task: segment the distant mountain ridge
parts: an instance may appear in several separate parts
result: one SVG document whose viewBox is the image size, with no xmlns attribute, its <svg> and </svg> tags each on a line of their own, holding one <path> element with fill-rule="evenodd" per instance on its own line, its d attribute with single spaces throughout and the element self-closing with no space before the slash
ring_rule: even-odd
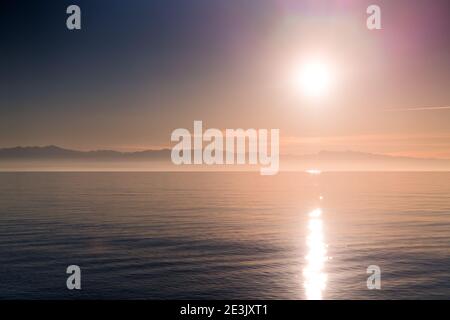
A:
<svg viewBox="0 0 450 320">
<path fill-rule="evenodd" d="M 54 145 L 37 147 L 17 147 L 0 149 L 0 171 L 7 170 L 25 170 L 29 168 L 47 168 L 64 170 L 69 167 L 83 170 L 107 168 L 111 170 L 121 170 L 125 168 L 131 170 L 195 170 L 207 167 L 211 169 L 239 170 L 238 166 L 195 166 L 191 165 L 179 166 L 173 165 L 171 161 L 171 149 L 148 150 L 132 152 L 124 152 L 108 150 L 80 151 L 62 148 Z M 314 168 L 324 171 L 420 171 L 450 171 L 450 159 L 431 159 L 393 156 L 352 151 L 325 151 L 314 154 L 298 155 L 280 155 L 280 170 L 296 171 Z"/>
<path fill-rule="evenodd" d="M 0 148 L 0 159 L 9 158 L 30 158 L 39 157 L 43 158 L 54 157 L 75 157 L 98 158 L 108 157 L 129 158 L 137 157 L 138 158 L 149 157 L 149 158 L 170 156 L 171 150 L 167 148 L 161 149 L 152 149 L 140 151 L 128 152 L 124 152 L 112 150 L 102 150 L 82 151 L 63 148 L 53 145 L 47 146 L 28 146 L 24 147 L 20 146 L 8 148 Z M 349 150 L 345 151 L 333 151 L 323 150 L 315 154 L 293 155 L 285 155 L 285 157 L 294 158 L 298 158 L 319 159 L 324 160 L 328 159 L 333 160 L 366 159 L 398 159 L 437 161 L 450 161 L 450 159 L 416 158 L 417 157 L 397 156 L 361 152 Z"/>
<path fill-rule="evenodd" d="M 28 147 L 17 147 L 0 149 L 0 159 L 20 159 L 24 160 L 43 159 L 59 159 L 63 158 L 72 159 L 90 159 L 94 160 L 109 159 L 119 159 L 117 160 L 136 159 L 161 159 L 170 156 L 170 149 L 149 150 L 133 152 L 122 152 L 110 150 L 81 151 L 62 148 L 54 145 L 40 147 L 36 146 Z"/>
</svg>

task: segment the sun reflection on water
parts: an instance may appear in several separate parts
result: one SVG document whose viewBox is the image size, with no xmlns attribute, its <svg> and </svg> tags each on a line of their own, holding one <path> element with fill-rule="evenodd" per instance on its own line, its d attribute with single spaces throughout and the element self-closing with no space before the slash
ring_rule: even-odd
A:
<svg viewBox="0 0 450 320">
<path fill-rule="evenodd" d="M 307 264 L 305 268 L 303 269 L 305 293 L 308 300 L 321 300 L 326 286 L 327 274 L 323 271 L 325 263 L 328 259 L 326 245 L 324 240 L 323 223 L 321 216 L 322 216 L 322 210 L 318 208 L 309 213 L 308 230 L 307 242 L 308 252 L 306 258 Z"/>
</svg>

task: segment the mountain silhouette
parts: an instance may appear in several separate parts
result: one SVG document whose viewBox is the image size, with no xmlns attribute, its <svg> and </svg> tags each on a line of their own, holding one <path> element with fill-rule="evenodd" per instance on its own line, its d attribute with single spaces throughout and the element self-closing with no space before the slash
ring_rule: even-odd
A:
<svg viewBox="0 0 450 320">
<path fill-rule="evenodd" d="M 54 145 L 46 146 L 17 147 L 0 149 L 0 171 L 15 170 L 26 170 L 30 168 L 40 168 L 64 170 L 69 166 L 78 170 L 90 169 L 95 170 L 106 168 L 113 170 L 168 170 L 192 170 L 194 166 L 176 166 L 171 163 L 171 149 L 148 150 L 133 152 L 122 152 L 111 150 L 80 151 L 62 148 Z M 315 154 L 299 155 L 280 155 L 280 162 L 281 170 L 294 171 L 305 170 L 314 168 L 324 171 L 450 171 L 450 159 L 431 159 L 394 156 L 353 151 L 328 151 L 324 150 Z M 208 169 L 220 169 L 232 170 L 238 166 L 213 166 Z M 196 169 L 203 166 L 195 166 Z M 71 166 L 76 163 L 76 167 Z"/>
<path fill-rule="evenodd" d="M 80 151 L 67 149 L 52 145 L 48 146 L 40 147 L 32 146 L 34 147 L 17 147 L 0 149 L 0 160 L 5 159 L 20 159 L 24 160 L 47 159 L 51 160 L 60 159 L 76 159 L 97 160 L 112 159 L 110 160 L 145 159 L 161 159 L 169 157 L 170 160 L 170 149 L 149 150 L 134 152 L 122 152 L 110 150 Z"/>
</svg>

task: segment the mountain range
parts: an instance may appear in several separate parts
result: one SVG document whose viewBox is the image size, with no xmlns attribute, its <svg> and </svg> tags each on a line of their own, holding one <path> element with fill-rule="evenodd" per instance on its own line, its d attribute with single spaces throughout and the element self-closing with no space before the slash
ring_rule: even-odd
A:
<svg viewBox="0 0 450 320">
<path fill-rule="evenodd" d="M 133 152 L 122 152 L 110 150 L 80 151 L 67 149 L 56 146 L 46 146 L 42 147 L 17 147 L 0 149 L 0 171 L 56 170 L 60 171 L 69 170 L 114 170 L 134 170 L 138 171 L 169 170 L 187 170 L 198 169 L 203 166 L 174 166 L 170 160 L 171 149 L 148 150 Z M 352 151 L 322 151 L 315 154 L 299 155 L 281 155 L 280 160 L 281 169 L 290 171 L 305 170 L 313 168 L 325 171 L 379 171 L 450 171 L 450 159 L 431 159 L 393 156 Z M 241 168 L 245 166 L 227 166 L 226 170 L 232 170 L 237 167 Z M 225 169 L 225 166 L 213 166 L 208 169 L 214 168 Z"/>
</svg>

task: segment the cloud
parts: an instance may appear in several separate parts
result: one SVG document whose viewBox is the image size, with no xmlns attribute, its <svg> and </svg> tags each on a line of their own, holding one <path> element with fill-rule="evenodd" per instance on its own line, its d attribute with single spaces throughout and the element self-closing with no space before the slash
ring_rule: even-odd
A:
<svg viewBox="0 0 450 320">
<path fill-rule="evenodd" d="M 425 107 L 421 107 L 403 108 L 397 108 L 387 109 L 387 111 L 424 111 L 441 110 L 450 109 L 450 106 L 429 106 Z"/>
</svg>

